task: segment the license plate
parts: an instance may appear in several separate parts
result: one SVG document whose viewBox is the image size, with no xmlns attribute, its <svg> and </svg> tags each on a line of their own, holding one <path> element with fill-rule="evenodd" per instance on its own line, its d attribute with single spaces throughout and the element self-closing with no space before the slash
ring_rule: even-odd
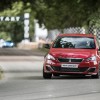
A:
<svg viewBox="0 0 100 100">
<path fill-rule="evenodd" d="M 78 68 L 78 64 L 62 64 L 61 67 L 68 68 Z"/>
</svg>

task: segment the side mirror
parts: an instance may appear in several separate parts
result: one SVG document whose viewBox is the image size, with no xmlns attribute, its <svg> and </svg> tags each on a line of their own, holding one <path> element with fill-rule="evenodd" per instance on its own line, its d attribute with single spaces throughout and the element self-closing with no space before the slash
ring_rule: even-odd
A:
<svg viewBox="0 0 100 100">
<path fill-rule="evenodd" d="M 49 44 L 44 44 L 44 48 L 49 49 L 50 49 L 51 45 Z"/>
</svg>

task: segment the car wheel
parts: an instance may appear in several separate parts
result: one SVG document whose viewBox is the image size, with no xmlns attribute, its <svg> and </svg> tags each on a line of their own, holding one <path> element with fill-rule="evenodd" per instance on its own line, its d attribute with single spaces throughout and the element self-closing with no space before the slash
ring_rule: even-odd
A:
<svg viewBox="0 0 100 100">
<path fill-rule="evenodd" d="M 53 74 L 44 72 L 44 67 L 43 70 L 43 78 L 46 79 L 51 79 L 52 75 Z"/>
<path fill-rule="evenodd" d="M 53 76 L 60 76 L 60 74 L 58 74 L 54 73 Z"/>
<path fill-rule="evenodd" d="M 100 75 L 100 67 L 99 65 L 99 70 L 97 74 L 95 75 L 90 76 L 93 78 L 99 79 Z"/>
<path fill-rule="evenodd" d="M 90 76 L 94 79 L 99 79 L 99 77 L 98 73 L 95 75 Z"/>
</svg>

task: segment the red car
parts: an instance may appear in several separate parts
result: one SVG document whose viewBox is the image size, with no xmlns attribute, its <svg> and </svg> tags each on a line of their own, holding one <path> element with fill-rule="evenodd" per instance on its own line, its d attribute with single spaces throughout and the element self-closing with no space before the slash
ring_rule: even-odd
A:
<svg viewBox="0 0 100 100">
<path fill-rule="evenodd" d="M 43 78 L 47 79 L 52 77 L 53 74 L 53 76 L 66 75 L 89 75 L 93 78 L 99 78 L 100 72 L 100 61 L 99 44 L 95 36 L 91 34 L 60 34 L 55 40 L 52 44 L 51 46 L 46 45 L 45 48 L 49 48 L 50 46 L 50 49 L 48 53 L 45 57 L 44 59 L 43 70 Z"/>
</svg>

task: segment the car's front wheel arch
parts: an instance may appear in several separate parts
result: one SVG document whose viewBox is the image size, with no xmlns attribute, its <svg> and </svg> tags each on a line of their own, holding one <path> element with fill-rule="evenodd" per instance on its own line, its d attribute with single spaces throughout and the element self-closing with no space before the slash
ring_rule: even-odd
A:
<svg viewBox="0 0 100 100">
<path fill-rule="evenodd" d="M 44 70 L 44 66 L 43 69 L 43 78 L 46 79 L 51 79 L 52 75 L 52 73 L 46 73 Z"/>
</svg>

